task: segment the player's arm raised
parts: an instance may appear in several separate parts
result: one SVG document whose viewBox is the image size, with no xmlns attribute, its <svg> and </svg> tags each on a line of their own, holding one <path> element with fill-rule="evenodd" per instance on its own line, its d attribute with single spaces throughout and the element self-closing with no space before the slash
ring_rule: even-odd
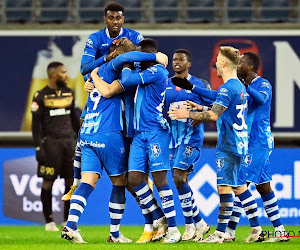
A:
<svg viewBox="0 0 300 250">
<path fill-rule="evenodd" d="M 103 80 L 98 76 L 98 68 L 97 68 L 93 70 L 91 74 L 92 80 L 93 78 L 94 85 L 101 94 L 102 96 L 106 98 L 110 98 L 112 96 L 120 93 L 124 91 L 118 80 L 113 81 L 111 84 L 110 84 Z"/>
</svg>

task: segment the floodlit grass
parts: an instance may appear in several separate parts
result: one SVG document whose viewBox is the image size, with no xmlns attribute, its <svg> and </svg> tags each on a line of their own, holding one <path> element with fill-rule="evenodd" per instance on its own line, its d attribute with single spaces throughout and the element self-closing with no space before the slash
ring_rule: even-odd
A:
<svg viewBox="0 0 300 250">
<path fill-rule="evenodd" d="M 0 226 L 0 249 L 28 249 L 33 250 L 37 249 L 41 250 L 48 249 L 169 249 L 229 249 L 233 250 L 238 249 L 300 249 L 300 238 L 297 237 L 291 238 L 289 242 L 279 243 L 256 243 L 248 244 L 243 242 L 248 235 L 249 231 L 249 227 L 238 227 L 236 242 L 232 243 L 216 244 L 202 244 L 191 242 L 182 242 L 175 244 L 163 244 L 159 243 L 137 244 L 133 243 L 125 244 L 105 243 L 109 232 L 109 226 L 80 226 L 81 234 L 84 240 L 88 242 L 88 244 L 72 244 L 65 240 L 60 238 L 60 232 L 44 232 L 44 226 Z M 121 226 L 121 230 L 124 235 L 136 241 L 142 232 L 143 228 L 142 226 Z M 300 226 L 286 226 L 286 231 L 293 231 L 298 233 L 300 230 Z M 264 230 L 273 230 L 273 227 L 263 227 Z M 183 234 L 184 227 L 180 226 L 179 229 Z M 210 231 L 213 232 L 215 228 L 214 226 Z"/>
</svg>

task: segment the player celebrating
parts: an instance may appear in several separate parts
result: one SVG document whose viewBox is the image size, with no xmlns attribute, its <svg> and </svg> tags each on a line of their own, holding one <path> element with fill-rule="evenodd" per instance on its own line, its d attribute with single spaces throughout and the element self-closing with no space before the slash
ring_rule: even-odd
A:
<svg viewBox="0 0 300 250">
<path fill-rule="evenodd" d="M 192 194 L 192 191 L 188 183 L 188 174 L 192 172 L 194 164 L 200 159 L 201 152 L 204 136 L 204 127 L 202 123 L 196 128 L 191 126 L 190 119 L 182 119 L 180 120 L 171 120 L 171 131 L 170 152 L 171 166 L 173 169 L 173 176 L 178 192 L 185 219 L 185 231 L 182 238 L 183 241 L 187 241 L 191 240 L 198 241 L 203 239 L 203 235 L 209 231 L 209 227 L 202 218 L 199 211 Z M 203 98 L 198 95 L 180 88 L 172 84 L 172 77 L 168 79 L 168 84 L 166 90 L 166 107 L 168 108 L 178 107 L 185 104 L 187 100 L 189 100 L 202 105 L 210 105 L 212 101 L 206 102 Z M 184 49 L 177 49 L 173 56 L 173 69 L 175 72 L 175 77 L 181 78 L 185 77 L 194 84 L 202 88 L 210 88 L 209 84 L 189 74 L 189 69 L 191 66 L 191 57 L 190 52 Z M 194 225 L 194 220 L 196 224 L 196 229 Z M 209 107 L 205 107 L 206 111 Z"/>
<path fill-rule="evenodd" d="M 136 45 L 142 40 L 144 39 L 141 34 L 133 30 L 126 28 L 122 27 L 125 20 L 124 13 L 124 7 L 117 3 L 110 3 L 105 7 L 104 12 L 104 21 L 107 27 L 91 34 L 88 39 L 85 47 L 81 62 L 81 72 L 84 77 L 87 74 L 92 72 L 93 69 L 102 65 L 107 61 L 111 60 L 109 53 L 109 49 L 111 45 L 114 41 L 118 40 L 123 37 L 127 38 Z M 68 193 L 61 199 L 66 200 L 70 200 L 73 193 L 79 184 L 81 177 L 81 152 L 80 145 L 77 141 L 77 145 L 75 150 L 74 169 L 74 180 L 73 185 Z M 84 119 L 86 112 L 86 106 L 81 114 L 81 119 Z"/>
<path fill-rule="evenodd" d="M 285 230 L 280 217 L 279 210 L 276 197 L 270 185 L 271 178 L 270 171 L 270 163 L 269 158 L 274 146 L 274 142 L 270 127 L 270 118 L 272 94 L 272 87 L 268 80 L 257 76 L 257 71 L 260 65 L 260 60 L 257 54 L 251 52 L 247 52 L 242 55 L 238 68 L 238 76 L 243 80 L 249 95 L 248 104 L 248 120 L 247 124 L 249 131 L 249 148 L 246 160 L 246 180 L 255 184 L 258 191 L 262 198 L 265 210 L 276 231 L 281 232 L 281 235 L 284 235 Z M 226 237 L 228 241 L 235 241 L 235 230 L 241 215 L 241 204 L 238 198 L 236 198 L 234 204 L 234 210 L 228 224 L 227 233 Z M 288 237 L 270 238 L 267 242 L 288 241 Z"/>
<path fill-rule="evenodd" d="M 207 239 L 200 241 L 206 243 L 219 243 L 224 242 L 224 236 L 226 228 L 233 210 L 233 199 L 232 190 L 238 196 L 247 215 L 251 225 L 251 233 L 245 242 L 253 242 L 261 240 L 260 235 L 262 230 L 258 223 L 257 210 L 257 205 L 253 197 L 247 188 L 243 169 L 244 165 L 244 160 L 248 147 L 248 137 L 246 121 L 247 116 L 246 112 L 247 104 L 245 96 L 246 90 L 242 83 L 237 79 L 237 68 L 240 58 L 240 54 L 238 50 L 232 47 L 220 47 L 216 64 L 218 77 L 222 77 L 224 84 L 218 89 L 216 100 L 211 111 L 201 112 L 192 112 L 182 107 L 180 109 L 174 108 L 169 112 L 170 119 L 178 119 L 191 118 L 195 120 L 203 122 L 208 121 L 217 121 L 218 136 L 217 149 L 217 178 L 218 192 L 220 196 L 220 203 L 217 228 L 214 234 L 209 235 Z"/>
<path fill-rule="evenodd" d="M 113 187 L 109 206 L 111 219 L 110 236 L 110 241 L 117 243 L 127 243 L 132 241 L 123 236 L 119 231 L 120 222 L 124 211 L 125 205 L 126 167 L 124 155 L 124 146 L 121 132 L 122 128 L 121 113 L 121 98 L 119 95 L 112 98 L 103 98 L 95 88 L 89 95 L 88 102 L 87 114 L 80 133 L 80 142 L 82 153 L 82 181 L 74 193 L 71 198 L 71 205 L 67 225 L 63 228 L 62 237 L 74 243 L 85 243 L 77 230 L 77 224 L 86 204 L 87 199 L 95 187 L 98 180 L 102 173 L 102 169 L 104 168 L 112 181 Z M 129 62 L 147 60 L 155 60 L 157 55 L 138 52 L 133 52 L 122 55 L 100 67 L 99 73 L 106 81 L 111 82 L 119 76 L 124 63 Z M 115 56 L 126 52 L 133 49 L 134 45 L 129 41 L 118 46 L 114 52 Z M 110 143 L 113 139 L 114 143 Z"/>
<path fill-rule="evenodd" d="M 155 206 L 156 200 L 151 189 L 143 179 L 145 173 L 152 173 L 153 179 L 161 197 L 163 210 L 168 221 L 168 231 L 163 243 L 173 243 L 177 242 L 182 238 L 176 226 L 174 203 L 172 190 L 169 187 L 166 177 L 167 171 L 169 168 L 169 158 L 167 149 L 169 142 L 169 127 L 166 121 L 162 116 L 162 112 L 168 72 L 164 67 L 153 62 L 141 63 L 142 72 L 138 73 L 132 71 L 129 67 L 125 67 L 122 72 L 122 81 L 112 83 L 109 89 L 110 95 L 117 94 L 137 84 L 139 85 L 135 105 L 134 124 L 136 132 L 131 147 L 129 159 L 129 183 L 134 189 L 141 202 L 143 213 L 145 217 L 151 212 L 155 219 L 163 216 L 159 210 Z M 145 39 L 138 44 L 142 51 L 152 53 L 157 53 L 157 43 L 152 39 Z M 147 242 L 151 240 L 160 240 L 164 235 L 164 229 L 153 236 L 152 232 L 153 228 L 149 227 L 148 232 L 144 230 L 144 234 L 149 236 Z M 98 77 L 99 83 L 104 84 L 102 80 Z"/>
</svg>

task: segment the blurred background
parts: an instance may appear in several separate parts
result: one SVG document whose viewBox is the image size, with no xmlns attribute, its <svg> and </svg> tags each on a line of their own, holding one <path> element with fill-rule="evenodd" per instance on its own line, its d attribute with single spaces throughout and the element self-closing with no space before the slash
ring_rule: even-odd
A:
<svg viewBox="0 0 300 250">
<path fill-rule="evenodd" d="M 279 201 L 281 215 L 285 224 L 300 225 L 300 119 L 299 115 L 300 98 L 300 0 L 123 0 L 118 2 L 125 7 L 125 27 L 137 30 L 145 37 L 152 37 L 158 42 L 159 50 L 169 55 L 169 72 L 172 77 L 173 71 L 170 63 L 174 50 L 181 48 L 188 49 L 192 55 L 191 74 L 209 81 L 213 89 L 217 89 L 221 83 L 216 74 L 215 62 L 219 46 L 230 45 L 239 48 L 241 52 L 252 51 L 260 55 L 262 63 L 258 74 L 268 79 L 273 87 L 271 123 L 276 148 L 271 155 L 273 186 Z M 41 179 L 36 177 L 36 165 L 31 130 L 31 103 L 33 94 L 47 84 L 46 66 L 52 61 L 60 61 L 66 65 L 69 77 L 68 84 L 75 92 L 76 104 L 79 110 L 84 106 L 87 96 L 82 87 L 84 82 L 80 72 L 80 62 L 86 40 L 90 34 L 105 27 L 103 20 L 104 5 L 112 1 L 95 0 L 0 0 L 0 69 L 1 77 L 0 108 L 0 224 L 19 224 L 42 223 L 41 206 L 39 199 Z M 215 123 L 205 124 L 206 133 L 202 157 L 190 179 L 201 212 L 209 224 L 215 224 L 218 210 L 218 196 L 216 190 L 215 152 L 216 134 Z M 109 224 L 108 205 L 111 184 L 105 175 L 91 197 L 86 212 L 81 219 L 82 224 Z M 133 199 L 129 195 L 123 223 L 128 224 L 143 224 L 143 218 Z M 62 180 L 57 180 L 54 189 L 56 221 L 61 221 L 62 204 L 59 200 L 63 192 Z M 260 218 L 263 224 L 270 224 L 263 211 L 263 205 L 258 198 Z M 179 200 L 175 200 L 179 223 L 184 224 Z M 92 215 L 100 211 L 106 211 L 96 221 Z M 240 223 L 248 224 L 245 215 Z M 253 186 L 252 192 L 259 198 Z"/>
<path fill-rule="evenodd" d="M 223 23 L 246 22 L 300 22 L 299 11 L 299 0 L 162 0 L 145 0 L 141 1 L 137 0 L 125 0 L 120 2 L 126 7 L 126 22 L 135 23 L 139 22 L 152 24 L 155 23 L 172 23 L 176 22 L 193 23 L 203 23 L 218 22 Z M 29 22 L 34 23 L 44 23 L 53 22 L 62 23 L 66 22 L 71 23 L 97 23 L 101 22 L 99 13 L 103 12 L 104 5 L 111 1 L 103 0 L 4 0 L 0 0 L 0 15 L 2 24 L 16 22 L 25 23 Z"/>
</svg>

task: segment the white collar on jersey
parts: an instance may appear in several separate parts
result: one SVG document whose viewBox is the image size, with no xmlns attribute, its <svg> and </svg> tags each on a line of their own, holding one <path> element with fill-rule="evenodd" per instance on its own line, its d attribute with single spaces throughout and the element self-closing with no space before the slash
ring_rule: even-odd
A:
<svg viewBox="0 0 300 250">
<path fill-rule="evenodd" d="M 106 34 L 108 37 L 109 38 L 114 39 L 116 38 L 111 38 L 109 32 L 107 28 L 105 30 Z M 121 35 L 123 32 L 123 28 L 121 28 L 120 32 L 117 37 Z"/>
<path fill-rule="evenodd" d="M 189 80 L 191 79 L 191 75 L 189 73 L 186 79 Z M 175 75 L 174 76 L 175 78 Z"/>
<path fill-rule="evenodd" d="M 260 79 L 260 76 L 258 76 L 252 80 L 251 83 L 255 82 L 259 77 Z"/>
</svg>

